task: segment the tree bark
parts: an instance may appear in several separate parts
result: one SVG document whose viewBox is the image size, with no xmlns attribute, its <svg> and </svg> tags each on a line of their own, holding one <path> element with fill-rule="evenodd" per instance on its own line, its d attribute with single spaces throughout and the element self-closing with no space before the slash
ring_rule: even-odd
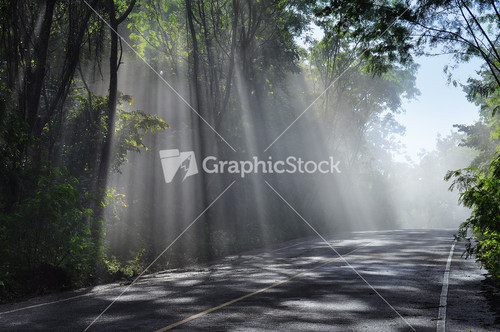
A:
<svg viewBox="0 0 500 332">
<path fill-rule="evenodd" d="M 106 134 L 100 152 L 101 160 L 99 165 L 97 183 L 97 189 L 104 191 L 106 188 L 108 175 L 112 159 L 111 153 L 112 147 L 112 142 L 114 131 L 114 125 L 116 113 L 118 76 L 118 69 L 119 65 L 118 61 L 118 27 L 126 18 L 130 13 L 135 5 L 136 0 L 132 0 L 127 9 L 119 18 L 116 18 L 116 12 L 114 2 L 113 0 L 107 0 L 106 5 L 109 19 L 111 39 L 109 63 L 110 72 L 109 91 L 106 122 Z M 98 216 L 102 217 L 102 212 L 100 209 Z"/>
<path fill-rule="evenodd" d="M 33 56 L 30 63 L 27 64 L 24 76 L 22 90 L 19 96 L 19 105 L 22 113 L 29 126 L 31 133 L 37 120 L 42 88 L 46 72 L 46 67 L 49 42 L 56 0 L 45 0 L 40 5 L 40 15 L 36 23 L 40 23 L 40 28 L 38 32 L 34 31 L 35 34 L 34 39 Z"/>
<path fill-rule="evenodd" d="M 191 0 L 185 0 L 186 6 L 187 18 L 191 37 L 193 57 L 193 78 L 192 78 L 194 90 L 194 99 L 197 104 L 193 106 L 201 116 L 202 114 L 199 108 L 201 107 L 201 99 L 199 85 L 199 51 L 195 28 L 194 29 L 193 16 L 192 5 Z"/>
<path fill-rule="evenodd" d="M 226 79 L 226 87 L 223 98 L 221 110 L 218 115 L 216 122 L 215 128 L 218 132 L 222 123 L 223 118 L 227 110 L 228 103 L 231 91 L 232 81 L 234 73 L 235 59 L 236 53 L 237 39 L 238 17 L 239 13 L 239 9 L 238 0 L 233 0 L 232 3 L 233 10 L 232 25 L 232 33 L 231 48 L 229 58 L 228 73 Z"/>
</svg>

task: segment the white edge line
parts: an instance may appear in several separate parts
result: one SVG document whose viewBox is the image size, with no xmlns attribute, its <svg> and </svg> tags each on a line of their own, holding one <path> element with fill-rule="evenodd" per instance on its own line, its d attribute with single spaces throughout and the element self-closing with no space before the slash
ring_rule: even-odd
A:
<svg viewBox="0 0 500 332">
<path fill-rule="evenodd" d="M 447 298 L 449 282 L 449 277 L 451 268 L 451 264 L 453 256 L 456 241 L 454 240 L 450 250 L 445 270 L 443 278 L 441 296 L 440 294 L 440 299 L 438 317 L 436 329 L 437 332 L 446 332 L 446 318 Z"/>
<path fill-rule="evenodd" d="M 27 310 L 35 308 L 59 303 L 64 302 L 83 297 L 93 295 L 97 294 L 95 293 L 97 292 L 91 292 L 74 296 L 73 296 L 66 298 L 52 301 L 48 302 L 41 303 L 28 306 L 10 310 L 8 311 L 0 312 L 0 316 L 5 314 L 9 314 L 25 310 Z"/>
</svg>

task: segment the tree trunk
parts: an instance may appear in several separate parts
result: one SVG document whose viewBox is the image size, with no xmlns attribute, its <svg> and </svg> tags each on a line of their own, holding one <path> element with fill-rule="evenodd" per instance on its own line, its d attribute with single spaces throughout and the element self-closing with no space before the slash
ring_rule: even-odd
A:
<svg viewBox="0 0 500 332">
<path fill-rule="evenodd" d="M 199 52 L 198 43 L 194 26 L 193 19 L 193 14 L 191 0 L 186 0 L 185 2 L 186 4 L 187 18 L 191 37 L 193 58 L 193 78 L 192 78 L 194 90 L 194 97 L 195 103 L 194 107 L 201 116 L 202 114 L 199 108 L 201 107 L 201 99 L 199 85 Z"/>
<path fill-rule="evenodd" d="M 106 5 L 109 17 L 111 41 L 109 63 L 110 72 L 109 91 L 109 95 L 107 107 L 106 130 L 104 141 L 101 147 L 100 155 L 101 159 L 98 171 L 97 186 L 98 190 L 104 191 L 106 188 L 108 175 L 112 159 L 111 151 L 114 131 L 114 127 L 116 112 L 117 96 L 118 74 L 118 69 L 119 65 L 118 61 L 118 27 L 126 18 L 130 13 L 135 5 L 136 0 L 132 0 L 127 9 L 119 18 L 116 18 L 116 12 L 114 2 L 114 0 L 107 0 Z M 101 216 L 102 212 L 97 215 Z"/>
<path fill-rule="evenodd" d="M 110 48 L 109 65 L 110 71 L 109 92 L 107 108 L 107 115 L 105 123 L 106 126 L 104 140 L 100 148 L 100 160 L 97 177 L 96 186 L 99 197 L 94 208 L 95 220 L 91 227 L 92 237 L 96 248 L 100 248 L 101 234 L 101 221 L 104 216 L 104 205 L 100 202 L 104 199 L 108 176 L 113 157 L 111 153 L 113 140 L 115 119 L 116 115 L 117 93 L 119 60 L 118 55 L 118 26 L 123 22 L 133 9 L 136 1 L 132 0 L 127 10 L 117 19 L 114 0 L 107 0 L 106 4 L 106 8 L 109 18 L 111 43 Z"/>
<path fill-rule="evenodd" d="M 53 16 L 56 0 L 45 0 L 40 5 L 40 14 L 36 23 L 40 26 L 38 33 L 35 32 L 34 40 L 33 55 L 31 59 L 31 63 L 27 64 L 23 82 L 22 92 L 19 95 L 19 105 L 22 113 L 29 126 L 31 133 L 37 120 L 42 88 L 45 76 L 49 42 Z"/>
<path fill-rule="evenodd" d="M 109 19 L 111 40 L 109 62 L 110 75 L 109 86 L 109 92 L 107 108 L 106 127 L 106 132 L 100 153 L 101 159 L 98 172 L 97 186 L 98 190 L 105 190 L 106 188 L 108 173 L 111 161 L 111 155 L 112 139 L 114 128 L 114 123 L 116 112 L 117 90 L 118 78 L 117 74 L 118 68 L 117 57 L 118 59 L 118 37 L 116 33 L 118 27 L 118 23 L 116 17 L 114 4 L 114 0 L 107 0 L 107 8 Z"/>
</svg>

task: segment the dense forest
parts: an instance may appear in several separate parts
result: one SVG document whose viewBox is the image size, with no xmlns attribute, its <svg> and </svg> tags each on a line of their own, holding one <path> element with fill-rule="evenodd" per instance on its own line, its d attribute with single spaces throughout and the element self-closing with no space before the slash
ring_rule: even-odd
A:
<svg viewBox="0 0 500 332">
<path fill-rule="evenodd" d="M 304 236 L 342 231 L 407 227 L 456 227 L 462 221 L 457 237 L 467 240 L 466 253 L 473 255 L 495 276 L 500 277 L 500 119 L 500 8 L 494 0 L 341 1 L 283 0 L 21 0 L 0 2 L 0 294 L 2 301 L 62 289 L 68 289 L 126 278 L 132 280 L 143 273 L 208 261 L 226 255 Z M 478 78 L 456 83 L 450 70 L 450 82 L 462 88 L 470 101 L 478 105 L 480 121 L 472 125 L 457 124 L 455 134 L 438 139 L 437 150 L 426 154 L 418 166 L 394 161 L 394 153 L 401 149 L 399 138 L 405 131 L 394 115 L 404 112 L 403 103 L 419 95 L 414 57 L 432 53 L 454 54 L 454 65 L 479 57 L 482 63 Z M 258 174 L 211 174 L 202 171 L 202 160 L 207 156 L 237 164 L 255 158 L 267 162 L 295 159 L 318 162 L 329 160 L 335 163 L 335 172 L 262 172 Z M 160 150 L 193 151 L 199 173 L 188 178 L 184 162 L 170 184 L 165 182 Z M 447 189 L 459 189 L 460 209 L 456 195 Z"/>
</svg>

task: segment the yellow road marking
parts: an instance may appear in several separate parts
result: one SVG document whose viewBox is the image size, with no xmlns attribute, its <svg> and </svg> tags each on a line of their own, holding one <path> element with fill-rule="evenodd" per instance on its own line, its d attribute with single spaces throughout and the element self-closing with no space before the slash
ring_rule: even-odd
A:
<svg viewBox="0 0 500 332">
<path fill-rule="evenodd" d="M 240 297 L 229 301 L 217 306 L 191 316 L 187 318 L 167 326 L 156 331 L 157 332 L 163 332 L 184 324 L 208 314 L 212 312 L 233 304 L 240 301 L 253 296 L 264 292 L 293 280 L 303 275 L 318 269 L 341 259 L 341 257 L 337 257 L 315 267 L 297 274 L 285 280 L 278 282 L 249 294 Z M 371 244 L 372 243 L 368 243 L 349 252 L 341 256 L 345 257 Z"/>
</svg>

